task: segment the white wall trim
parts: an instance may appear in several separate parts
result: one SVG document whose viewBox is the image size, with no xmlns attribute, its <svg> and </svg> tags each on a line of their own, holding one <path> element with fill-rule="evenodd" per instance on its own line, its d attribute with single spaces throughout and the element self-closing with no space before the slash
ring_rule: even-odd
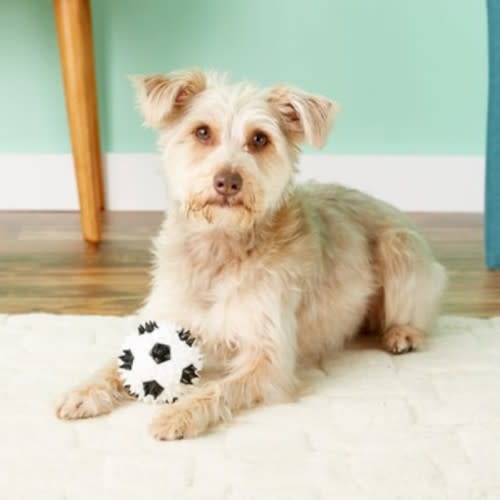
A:
<svg viewBox="0 0 500 500">
<path fill-rule="evenodd" d="M 323 155 L 304 155 L 301 159 L 299 180 L 315 179 L 322 182 L 337 182 L 365 191 L 407 211 L 441 211 L 482 212 L 484 201 L 484 158 L 480 156 L 446 156 L 366 155 Z M 0 154 L 0 210 L 78 210 L 78 201 L 71 154 Z M 106 187 L 106 202 L 108 210 L 163 210 L 165 203 L 164 183 L 160 171 L 160 157 L 153 154 L 106 154 L 104 172 Z"/>
</svg>

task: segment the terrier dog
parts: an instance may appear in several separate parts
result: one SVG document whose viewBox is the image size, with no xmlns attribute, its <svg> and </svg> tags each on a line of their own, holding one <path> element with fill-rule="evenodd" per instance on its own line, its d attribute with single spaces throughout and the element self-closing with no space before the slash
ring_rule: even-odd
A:
<svg viewBox="0 0 500 500">
<path fill-rule="evenodd" d="M 363 329 L 379 333 L 384 349 L 397 355 L 418 348 L 433 323 L 446 280 L 445 270 L 433 257 L 430 248 L 408 219 L 393 207 L 360 192 L 338 185 L 294 184 L 300 144 L 322 147 L 331 127 L 335 106 L 331 100 L 282 85 L 263 90 L 246 83 L 231 85 L 216 75 L 195 70 L 136 78 L 139 106 L 147 126 L 157 129 L 169 194 L 167 215 L 155 243 L 155 260 L 151 292 L 139 314 L 144 319 L 169 319 L 196 333 L 210 366 L 221 369 L 219 376 L 203 383 L 174 404 L 162 407 L 151 425 L 151 433 L 161 441 L 196 436 L 220 421 L 227 421 L 234 412 L 260 404 L 286 401 L 296 395 L 299 382 L 298 367 L 337 349 Z M 128 397 L 118 377 L 115 361 L 92 379 L 62 398 L 56 414 L 66 420 L 106 414 Z"/>
</svg>

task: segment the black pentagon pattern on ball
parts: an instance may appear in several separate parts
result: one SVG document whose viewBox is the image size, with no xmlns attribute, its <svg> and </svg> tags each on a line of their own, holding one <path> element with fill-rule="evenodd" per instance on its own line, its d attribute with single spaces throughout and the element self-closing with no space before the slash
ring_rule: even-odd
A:
<svg viewBox="0 0 500 500">
<path fill-rule="evenodd" d="M 158 364 L 171 360 L 171 355 L 170 346 L 165 344 L 159 343 L 155 343 L 151 350 L 150 354 L 154 361 Z"/>
<path fill-rule="evenodd" d="M 133 353 L 128 349 L 124 349 L 122 355 L 118 358 L 122 361 L 122 365 L 120 365 L 121 370 L 122 369 L 131 370 L 133 365 L 134 357 Z"/>
<path fill-rule="evenodd" d="M 144 397 L 145 396 L 152 395 L 155 400 L 161 393 L 162 393 L 164 389 L 158 382 L 154 380 L 150 380 L 150 381 L 143 382 Z"/>
<path fill-rule="evenodd" d="M 154 330 L 159 328 L 156 322 L 152 321 L 148 321 L 150 322 L 145 322 L 144 325 L 139 325 L 138 330 L 139 335 L 141 335 L 145 333 L 152 333 Z"/>
<path fill-rule="evenodd" d="M 183 369 L 180 381 L 181 383 L 190 385 L 193 383 L 193 379 L 198 377 L 198 375 L 196 372 L 196 367 L 192 364 L 190 364 L 190 365 Z"/>
<path fill-rule="evenodd" d="M 135 398 L 138 398 L 139 396 L 138 394 L 132 391 L 130 385 L 126 384 L 125 383 L 124 387 L 129 394 Z"/>
<path fill-rule="evenodd" d="M 181 341 L 185 342 L 187 345 L 191 347 L 195 341 L 194 337 L 192 336 L 190 331 L 185 329 L 182 329 L 177 331 L 179 337 Z"/>
</svg>

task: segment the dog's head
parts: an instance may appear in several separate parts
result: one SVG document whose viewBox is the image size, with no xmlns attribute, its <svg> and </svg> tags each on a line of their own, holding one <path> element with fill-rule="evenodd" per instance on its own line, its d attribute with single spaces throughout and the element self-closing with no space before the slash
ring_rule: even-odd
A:
<svg viewBox="0 0 500 500">
<path fill-rule="evenodd" d="M 279 208 L 291 190 L 299 146 L 304 143 L 317 147 L 324 145 L 332 122 L 334 103 L 328 99 L 283 86 L 262 90 L 248 84 L 229 85 L 216 75 L 194 70 L 162 75 L 134 77 L 138 93 L 138 102 L 146 125 L 159 131 L 160 143 L 171 201 L 181 215 L 213 224 L 243 228 L 248 227 Z"/>
</svg>

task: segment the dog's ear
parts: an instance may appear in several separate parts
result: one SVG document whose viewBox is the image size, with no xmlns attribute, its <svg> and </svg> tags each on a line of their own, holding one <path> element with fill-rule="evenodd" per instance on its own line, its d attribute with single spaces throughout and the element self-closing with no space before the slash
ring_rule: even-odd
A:
<svg viewBox="0 0 500 500">
<path fill-rule="evenodd" d="M 146 126 L 157 129 L 161 128 L 166 122 L 171 117 L 189 103 L 192 97 L 206 88 L 206 78 L 204 73 L 199 70 L 190 70 L 162 75 L 138 76 L 131 76 L 130 78 L 137 90 L 137 99 L 139 108 L 144 118 L 144 122 Z"/>
<path fill-rule="evenodd" d="M 336 103 L 322 96 L 308 94 L 300 90 L 291 88 L 284 86 L 278 86 L 270 89 L 268 96 L 268 101 L 272 107 L 276 110 L 280 117 L 284 130 L 293 142 L 300 143 L 305 143 L 320 149 L 325 143 L 329 132 L 333 123 L 333 115 L 337 108 Z"/>
</svg>

